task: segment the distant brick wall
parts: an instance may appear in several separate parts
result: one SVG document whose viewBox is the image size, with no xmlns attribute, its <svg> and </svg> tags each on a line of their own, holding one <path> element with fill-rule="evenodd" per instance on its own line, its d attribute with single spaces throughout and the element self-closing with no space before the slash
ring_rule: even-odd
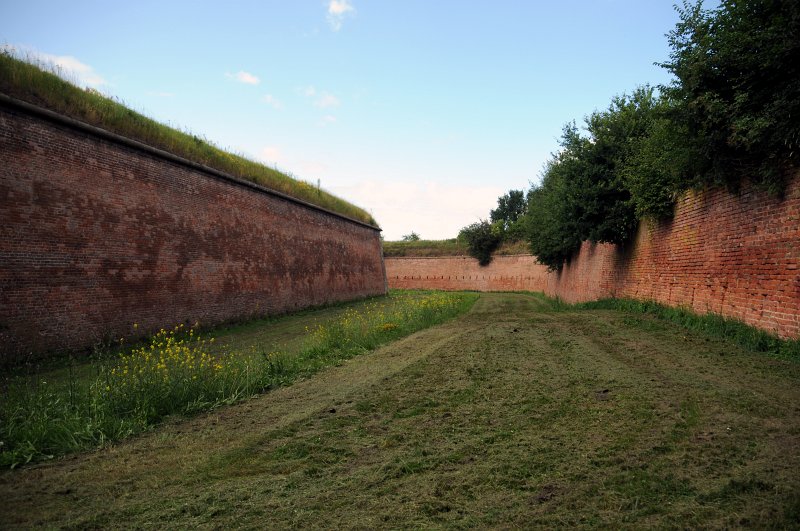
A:
<svg viewBox="0 0 800 531">
<path fill-rule="evenodd" d="M 496 256 L 488 266 L 481 267 L 476 259 L 464 256 L 442 257 L 386 257 L 387 279 L 391 288 L 408 289 L 419 288 L 449 290 L 508 291 L 546 291 L 550 275 L 545 266 L 539 264 L 533 256 L 528 255 Z"/>
<path fill-rule="evenodd" d="M 84 348 L 104 339 L 132 336 L 135 322 L 139 332 L 183 322 L 211 324 L 258 315 L 275 314 L 311 306 L 385 293 L 385 280 L 378 229 L 277 195 L 257 187 L 62 121 L 41 116 L 6 102 L 0 105 L 0 361 L 33 356 L 53 351 Z"/>
<path fill-rule="evenodd" d="M 584 243 L 580 250 L 559 274 L 549 273 L 531 257 L 496 257 L 488 268 L 480 268 L 475 260 L 465 257 L 436 259 L 386 258 L 386 268 L 390 287 L 493 290 L 498 289 L 521 289 L 541 291 L 569 302 L 587 301 L 607 297 L 626 297 L 688 307 L 699 313 L 712 312 L 735 318 L 785 337 L 800 337 L 800 176 L 790 183 L 784 199 L 777 199 L 746 185 L 738 195 L 721 190 L 686 194 L 678 203 L 674 220 L 658 224 L 642 224 L 633 242 L 624 249 L 616 245 Z M 501 279 L 516 279 L 496 283 L 482 279 L 489 275 Z M 464 276 L 460 281 L 450 279 Z"/>
</svg>

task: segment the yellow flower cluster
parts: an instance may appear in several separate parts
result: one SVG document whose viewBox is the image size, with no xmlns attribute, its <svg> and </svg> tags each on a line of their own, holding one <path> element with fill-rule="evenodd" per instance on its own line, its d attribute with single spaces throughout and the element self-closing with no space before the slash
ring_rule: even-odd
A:
<svg viewBox="0 0 800 531">
<path fill-rule="evenodd" d="M 160 396 L 169 395 L 174 387 L 184 387 L 200 380 L 212 378 L 225 368 L 226 361 L 215 359 L 206 351 L 208 344 L 213 343 L 213 338 L 206 340 L 199 337 L 193 327 L 188 329 L 182 324 L 170 330 L 162 329 L 152 337 L 148 345 L 133 350 L 128 354 L 121 355 L 116 365 L 108 372 L 105 390 L 108 394 L 121 395 L 146 392 L 151 394 L 155 392 Z"/>
</svg>

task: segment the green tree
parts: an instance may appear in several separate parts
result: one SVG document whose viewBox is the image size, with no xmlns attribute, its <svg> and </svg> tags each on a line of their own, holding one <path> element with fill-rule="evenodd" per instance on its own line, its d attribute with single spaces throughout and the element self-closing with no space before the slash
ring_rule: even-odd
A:
<svg viewBox="0 0 800 531">
<path fill-rule="evenodd" d="M 526 214 L 523 219 L 525 233 L 531 251 L 541 263 L 547 265 L 550 270 L 559 270 L 562 266 L 580 247 L 581 239 L 578 223 L 573 214 L 576 209 L 570 187 L 569 174 L 580 161 L 567 149 L 563 149 L 560 153 L 554 154 L 543 170 L 541 184 L 532 187 L 528 195 L 528 205 Z M 565 135 L 574 132 L 565 130 Z"/>
<path fill-rule="evenodd" d="M 458 239 L 466 242 L 469 254 L 478 260 L 481 266 L 486 266 L 491 262 L 492 254 L 497 248 L 502 240 L 500 236 L 493 228 L 492 224 L 485 220 L 482 220 L 465 227 L 459 232 Z"/>
<path fill-rule="evenodd" d="M 524 190 L 511 190 L 498 198 L 498 204 L 497 208 L 490 211 L 490 219 L 492 223 L 499 223 L 504 233 L 510 232 L 517 221 L 525 212 L 527 205 Z"/>
<path fill-rule="evenodd" d="M 638 221 L 636 215 L 635 202 L 625 177 L 633 160 L 652 131 L 658 101 L 651 87 L 638 87 L 631 95 L 616 96 L 606 110 L 593 113 L 586 121 L 589 140 L 583 144 L 580 156 L 584 158 L 586 167 L 583 174 L 576 176 L 573 187 L 582 211 L 577 213 L 582 230 L 582 237 L 593 242 L 626 243 L 635 231 Z"/>
<path fill-rule="evenodd" d="M 686 129 L 679 120 L 673 119 L 676 109 L 675 103 L 662 95 L 655 103 L 649 120 L 646 125 L 646 134 L 631 139 L 630 154 L 620 171 L 626 188 L 629 190 L 637 219 L 648 218 L 658 220 L 672 217 L 676 200 L 685 190 L 693 186 L 698 180 L 690 173 L 691 162 Z"/>
<path fill-rule="evenodd" d="M 689 173 L 698 176 L 702 182 L 736 187 L 742 177 L 747 177 L 776 192 L 782 191 L 790 171 L 800 165 L 800 35 L 800 3 L 795 0 L 722 0 L 717 10 L 704 10 L 700 1 L 693 5 L 685 1 L 679 11 L 680 21 L 669 35 L 671 50 L 670 61 L 662 65 L 675 75 L 675 82 L 666 89 L 671 99 L 678 103 L 674 118 L 686 132 L 688 154 L 683 159 Z"/>
<path fill-rule="evenodd" d="M 578 250 L 583 240 L 623 244 L 629 240 L 637 225 L 636 201 L 629 188 L 626 176 L 634 169 L 633 177 L 637 177 L 651 159 L 642 158 L 637 169 L 633 163 L 653 129 L 657 100 L 651 87 L 642 87 L 632 93 L 614 98 L 607 110 L 592 113 L 586 120 L 587 136 L 582 135 L 574 123 L 565 125 L 560 142 L 561 149 L 548 163 L 543 173 L 541 184 L 530 191 L 524 228 L 531 250 L 541 262 L 556 270 Z"/>
<path fill-rule="evenodd" d="M 410 234 L 404 235 L 401 238 L 402 241 L 407 242 L 415 242 L 420 240 L 420 235 L 413 231 Z"/>
</svg>

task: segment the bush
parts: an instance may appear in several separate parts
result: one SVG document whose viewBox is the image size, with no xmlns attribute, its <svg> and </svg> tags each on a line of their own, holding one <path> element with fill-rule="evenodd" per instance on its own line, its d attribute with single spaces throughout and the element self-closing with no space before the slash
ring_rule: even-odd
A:
<svg viewBox="0 0 800 531">
<path fill-rule="evenodd" d="M 541 263 L 547 265 L 550 270 L 559 270 L 564 262 L 570 258 L 580 247 L 581 239 L 576 220 L 572 215 L 571 203 L 567 178 L 567 167 L 573 162 L 562 153 L 554 156 L 545 168 L 541 185 L 533 188 L 529 194 L 529 204 L 525 218 L 528 241 L 531 251 Z"/>
<path fill-rule="evenodd" d="M 502 241 L 501 235 L 499 234 L 498 230 L 494 229 L 492 224 L 485 220 L 482 220 L 461 229 L 458 239 L 466 241 L 469 254 L 478 260 L 481 266 L 486 266 L 491 262 L 492 254 L 498 247 Z"/>
</svg>

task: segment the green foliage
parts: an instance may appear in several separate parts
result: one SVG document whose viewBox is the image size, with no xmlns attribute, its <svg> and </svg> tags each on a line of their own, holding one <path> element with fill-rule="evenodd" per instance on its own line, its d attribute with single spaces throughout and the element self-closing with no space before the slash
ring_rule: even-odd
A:
<svg viewBox="0 0 800 531">
<path fill-rule="evenodd" d="M 518 219 L 525 214 L 527 205 L 524 190 L 511 190 L 498 198 L 498 204 L 497 208 L 490 211 L 490 219 L 492 223 L 499 223 L 504 235 L 508 235 L 507 237 L 512 238 Z"/>
<path fill-rule="evenodd" d="M 704 10 L 700 2 L 692 5 L 685 1 L 682 8 L 678 8 L 681 20 L 669 35 L 669 42 L 672 49 L 670 61 L 662 65 L 675 75 L 676 80 L 667 91 L 679 106 L 674 118 L 685 130 L 689 153 L 683 162 L 688 164 L 689 173 L 702 179 L 703 183 L 737 187 L 741 178 L 746 177 L 775 192 L 782 191 L 788 171 L 800 165 L 800 20 L 800 4 L 794 0 L 723 0 L 717 10 Z"/>
<path fill-rule="evenodd" d="M 209 347 L 214 340 L 201 338 L 192 330 L 184 331 L 182 326 L 157 332 L 146 345 L 122 354 L 114 363 L 98 366 L 95 374 L 82 379 L 71 376 L 67 382 L 22 378 L 5 382 L 0 401 L 0 466 L 13 466 L 103 444 L 143 431 L 170 414 L 196 412 L 235 402 L 274 387 L 288 384 L 299 378 L 421 329 L 432 326 L 467 310 L 478 297 L 473 294 L 414 292 L 393 292 L 390 297 L 346 309 L 338 318 L 309 330 L 300 353 L 259 350 L 212 355 Z"/>
<path fill-rule="evenodd" d="M 415 242 L 420 241 L 420 237 L 417 233 L 412 231 L 410 234 L 402 236 L 401 240 L 404 242 Z"/>
<path fill-rule="evenodd" d="M 672 48 L 671 61 L 663 65 L 677 77 L 675 83 L 657 96 L 649 86 L 636 89 L 632 94 L 615 97 L 606 111 L 592 113 L 585 121 L 586 137 L 572 123 L 564 128 L 560 150 L 545 166 L 542 182 L 530 191 L 523 229 L 533 253 L 552 269 L 557 269 L 577 251 L 582 240 L 625 244 L 634 233 L 639 220 L 644 218 L 659 219 L 671 217 L 676 199 L 689 188 L 720 184 L 734 189 L 745 176 L 773 191 L 780 192 L 790 171 L 797 168 L 800 160 L 800 3 L 787 0 L 723 0 L 719 9 L 706 12 L 699 3 L 678 8 L 681 19 L 668 39 Z"/>
<path fill-rule="evenodd" d="M 624 184 L 630 192 L 637 219 L 667 219 L 672 217 L 676 200 L 683 192 L 694 184 L 696 180 L 686 171 L 690 164 L 689 153 L 686 143 L 686 129 L 672 118 L 676 107 L 663 96 L 656 104 L 647 125 L 647 133 L 641 136 L 631 139 L 630 155 L 621 171 Z"/>
<path fill-rule="evenodd" d="M 567 150 L 555 155 L 545 168 L 541 184 L 531 190 L 528 196 L 529 203 L 525 220 L 525 227 L 531 251 L 541 263 L 547 265 L 550 270 L 557 270 L 580 248 L 581 239 L 576 220 L 572 215 L 573 205 L 567 176 L 569 169 L 576 161 L 571 159 Z"/>
<path fill-rule="evenodd" d="M 464 256 L 469 254 L 467 243 L 464 239 L 451 238 L 443 240 L 421 240 L 416 242 L 388 241 L 383 243 L 384 257 L 430 257 L 453 256 Z M 517 240 L 511 241 L 505 239 L 493 253 L 494 256 L 501 255 L 515 255 L 524 254 L 529 252 L 527 244 L 523 241 Z"/>
<path fill-rule="evenodd" d="M 529 193 L 525 230 L 533 253 L 551 269 L 557 269 L 578 250 L 583 240 L 623 244 L 629 240 L 637 225 L 636 210 L 637 202 L 626 183 L 626 174 L 632 180 L 640 175 L 642 168 L 636 169 L 633 164 L 652 129 L 657 101 L 650 87 L 638 88 L 631 96 L 624 95 L 614 98 L 608 109 L 602 112 L 595 112 L 586 119 L 587 136 L 582 136 L 574 123 L 564 126 L 561 142 L 561 151 L 553 156 L 544 170 L 541 184 Z M 640 166 L 646 166 L 648 159 L 640 159 Z"/>
<path fill-rule="evenodd" d="M 310 183 L 297 179 L 239 155 L 229 153 L 218 148 L 208 141 L 197 136 L 168 127 L 132 110 L 92 89 L 83 90 L 59 77 L 57 68 L 46 64 L 32 64 L 14 57 L 9 49 L 0 49 L 0 92 L 18 99 L 38 105 L 81 121 L 138 141 L 240 178 L 248 180 L 293 197 L 369 224 L 377 225 L 371 215 L 362 209 L 327 192 Z"/>
<path fill-rule="evenodd" d="M 606 111 L 592 113 L 586 122 L 589 139 L 581 143 L 574 155 L 583 161 L 583 166 L 571 174 L 571 184 L 576 201 L 574 214 L 577 219 L 582 238 L 594 242 L 625 244 L 634 232 L 638 221 L 635 214 L 635 206 L 637 202 L 625 178 L 639 175 L 637 171 L 648 171 L 652 169 L 649 158 L 642 160 L 640 149 L 646 145 L 652 131 L 657 112 L 658 101 L 651 87 L 639 87 L 632 94 L 615 97 Z M 633 161 L 639 159 L 640 168 L 633 167 Z"/>
<path fill-rule="evenodd" d="M 469 254 L 478 260 L 481 266 L 486 266 L 491 262 L 492 254 L 499 246 L 502 240 L 496 229 L 487 220 L 482 220 L 462 228 L 459 234 L 458 239 L 466 241 Z"/>
<path fill-rule="evenodd" d="M 413 256 L 459 256 L 467 254 L 467 247 L 466 242 L 453 238 L 452 239 L 438 240 L 398 241 L 384 241 L 383 246 L 384 256 L 390 257 Z"/>
<path fill-rule="evenodd" d="M 577 307 L 585 309 L 609 309 L 651 315 L 663 320 L 673 322 L 691 330 L 702 332 L 711 336 L 726 339 L 753 351 L 766 353 L 780 357 L 800 360 L 800 340 L 786 340 L 737 320 L 710 313 L 701 315 L 685 308 L 678 308 L 666 306 L 652 301 L 641 301 L 629 299 L 604 299 L 598 301 L 576 304 Z"/>
</svg>

